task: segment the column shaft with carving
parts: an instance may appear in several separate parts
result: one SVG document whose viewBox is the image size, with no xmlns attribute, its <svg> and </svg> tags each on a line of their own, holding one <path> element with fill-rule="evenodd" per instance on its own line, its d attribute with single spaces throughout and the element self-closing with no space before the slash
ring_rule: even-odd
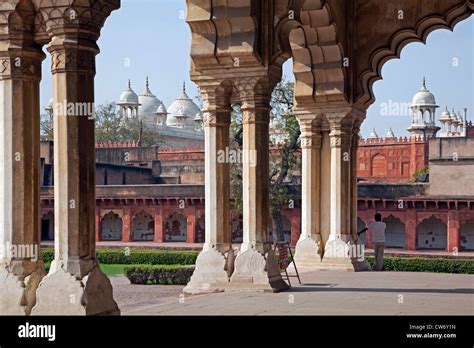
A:
<svg viewBox="0 0 474 348">
<path fill-rule="evenodd" d="M 55 258 L 51 265 L 50 273 L 43 280 L 37 292 L 37 306 L 32 310 L 34 314 L 48 315 L 55 314 L 81 315 L 120 314 L 119 309 L 113 297 L 113 291 L 109 280 L 99 267 L 95 252 L 95 139 L 94 94 L 95 59 L 98 49 L 94 41 L 83 39 L 76 35 L 62 34 L 53 37 L 47 49 L 52 54 L 54 131 L 55 221 Z"/>
<path fill-rule="evenodd" d="M 353 258 L 354 244 L 351 233 L 353 201 L 352 190 L 353 166 L 353 162 L 351 158 L 352 138 L 354 119 L 352 108 L 335 108 L 335 109 L 325 113 L 330 125 L 329 139 L 330 143 L 330 229 L 328 239 L 324 247 L 323 263 L 329 268 L 342 269 L 350 271 L 354 271 Z"/>
<path fill-rule="evenodd" d="M 321 252 L 320 248 L 321 244 L 320 218 L 321 210 L 321 153 L 322 137 L 321 130 L 314 125 L 316 121 L 316 115 L 304 116 L 298 116 L 301 132 L 302 169 L 301 202 L 301 235 L 296 246 L 295 255 L 295 259 L 299 267 L 305 267 L 321 261 Z"/>
<path fill-rule="evenodd" d="M 230 144 L 230 130 L 231 112 L 230 101 L 222 96 L 216 96 L 217 85 L 200 86 L 205 97 L 204 120 L 205 146 L 205 239 L 203 248 L 196 261 L 196 268 L 190 281 L 185 288 L 184 292 L 193 294 L 220 291 L 226 286 L 233 269 L 234 254 L 230 244 L 231 240 L 230 221 L 230 164 L 225 155 L 228 151 Z"/>
<path fill-rule="evenodd" d="M 255 248 L 260 252 L 264 253 L 270 241 L 268 233 L 269 219 L 269 114 L 270 110 L 269 101 L 269 96 L 251 98 L 244 101 L 242 105 L 243 131 L 243 147 L 242 180 L 243 202 L 243 243 L 241 248 L 242 252 L 251 248 Z"/>
<path fill-rule="evenodd" d="M 269 215 L 270 211 L 269 200 L 269 132 L 270 100 L 274 85 L 267 77 L 260 80 L 250 78 L 241 80 L 239 87 L 243 125 L 243 161 L 242 165 L 243 217 L 243 242 L 235 262 L 235 270 L 230 281 L 238 286 L 254 287 L 271 291 L 279 291 L 287 289 L 288 285 L 282 279 L 273 249 L 269 233 Z"/>
<path fill-rule="evenodd" d="M 51 267 L 52 271 L 62 268 L 78 278 L 82 278 L 96 266 L 95 251 L 93 215 L 95 207 L 95 142 L 94 97 L 95 55 L 99 52 L 95 44 L 84 45 L 64 43 L 68 37 L 58 38 L 49 45 L 48 49 L 52 56 L 54 115 L 54 168 L 55 184 L 54 188 L 55 196 L 55 259 Z"/>
<path fill-rule="evenodd" d="M 230 165 L 224 155 L 230 147 L 230 104 L 225 108 L 209 108 L 205 113 L 205 187 L 205 222 L 206 226 L 205 239 L 205 247 L 215 248 L 222 252 L 226 251 L 230 246 L 231 236 L 229 224 L 230 214 Z"/>
<path fill-rule="evenodd" d="M 40 126 L 39 86 L 41 78 L 41 63 L 44 58 L 42 51 L 31 43 L 19 42 L 10 43 L 6 40 L 1 42 L 10 47 L 0 52 L 0 218 L 0 314 L 5 315 L 22 315 L 29 314 L 36 301 L 35 291 L 45 273 L 40 254 L 39 191 Z"/>
<path fill-rule="evenodd" d="M 350 230 L 349 230 L 353 240 L 359 242 L 359 239 L 357 235 L 357 226 L 358 198 L 357 182 L 358 160 L 358 152 L 360 137 L 359 135 L 360 131 L 360 122 L 358 121 L 354 126 L 352 133 L 352 137 L 350 157 L 351 164 L 350 173 L 351 176 L 349 181 L 350 189 L 351 204 L 350 209 Z"/>
<path fill-rule="evenodd" d="M 330 235 L 329 240 L 338 239 L 347 240 L 349 229 L 348 218 L 349 214 L 347 201 L 350 201 L 349 196 L 348 185 L 350 170 L 350 152 L 351 130 L 346 127 L 335 125 L 331 128 L 330 138 L 331 146 L 331 200 L 330 204 L 332 213 L 330 227 Z"/>
</svg>

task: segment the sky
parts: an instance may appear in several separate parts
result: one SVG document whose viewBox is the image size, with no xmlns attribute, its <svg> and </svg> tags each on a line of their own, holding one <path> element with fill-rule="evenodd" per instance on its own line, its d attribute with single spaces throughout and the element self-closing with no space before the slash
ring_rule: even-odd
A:
<svg viewBox="0 0 474 348">
<path fill-rule="evenodd" d="M 108 19 L 102 31 L 99 46 L 102 52 L 97 56 L 96 95 L 96 105 L 118 100 L 121 93 L 126 89 L 129 77 L 135 93 L 139 94 L 144 90 L 146 75 L 150 80 L 150 90 L 168 107 L 181 93 L 183 82 L 186 82 L 188 95 L 192 97 L 198 96 L 198 90 L 189 77 L 191 36 L 189 28 L 185 21 L 186 5 L 184 0 L 122 0 L 121 10 L 114 11 Z M 427 87 L 435 96 L 439 108 L 436 114 L 438 119 L 446 106 L 460 110 L 468 108 L 468 119 L 474 120 L 474 16 L 456 25 L 453 32 L 446 30 L 436 30 L 429 35 L 426 45 L 419 43 L 411 43 L 402 50 L 401 59 L 393 59 L 385 64 L 382 71 L 383 80 L 377 81 L 374 86 L 376 101 L 368 110 L 367 117 L 362 126 L 362 135 L 365 137 L 375 128 L 379 136 L 385 136 L 391 126 L 396 136 L 407 135 L 406 129 L 410 124 L 411 118 L 407 115 L 393 114 L 394 108 L 410 102 L 414 94 L 421 88 L 423 77 L 426 77 Z M 46 106 L 52 94 L 49 53 L 43 65 L 43 78 L 41 90 L 41 106 Z M 287 61 L 284 67 L 284 76 L 290 80 L 294 79 L 292 72 L 292 61 Z M 392 115 L 385 112 L 389 105 Z"/>
</svg>

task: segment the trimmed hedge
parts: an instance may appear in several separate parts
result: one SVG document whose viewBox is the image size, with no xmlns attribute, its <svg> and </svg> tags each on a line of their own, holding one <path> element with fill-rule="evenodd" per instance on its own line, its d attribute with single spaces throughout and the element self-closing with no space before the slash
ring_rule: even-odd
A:
<svg viewBox="0 0 474 348">
<path fill-rule="evenodd" d="M 198 255 L 197 251 L 158 250 L 129 250 L 127 253 L 125 249 L 98 249 L 96 253 L 98 261 L 102 264 L 134 264 L 157 265 L 194 265 Z M 54 258 L 54 251 L 51 249 L 42 249 L 44 262 L 51 262 Z"/>
<path fill-rule="evenodd" d="M 139 264 L 148 265 L 194 265 L 198 255 L 197 251 L 158 250 L 152 249 L 130 250 L 128 254 L 124 249 L 97 249 L 97 257 L 100 263 L 105 264 L 114 264 L 135 265 Z M 384 257 L 384 270 L 388 271 L 411 272 L 457 273 L 468 274 L 474 274 L 474 259 L 458 259 L 410 257 Z M 42 249 L 43 258 L 45 263 L 50 262 L 54 259 L 54 253 L 53 249 Z M 366 256 L 373 269 L 375 262 L 373 256 Z"/>
<path fill-rule="evenodd" d="M 125 268 L 125 274 L 132 284 L 157 285 L 185 285 L 189 282 L 195 268 L 191 266 L 175 265 L 141 265 L 139 266 L 130 266 Z"/>
<path fill-rule="evenodd" d="M 474 274 L 474 259 L 456 259 L 434 258 L 419 258 L 397 257 L 384 257 L 383 270 L 387 271 L 410 272 L 422 272 L 447 273 Z M 375 258 L 372 256 L 368 256 L 367 259 L 374 270 L 375 265 Z"/>
</svg>

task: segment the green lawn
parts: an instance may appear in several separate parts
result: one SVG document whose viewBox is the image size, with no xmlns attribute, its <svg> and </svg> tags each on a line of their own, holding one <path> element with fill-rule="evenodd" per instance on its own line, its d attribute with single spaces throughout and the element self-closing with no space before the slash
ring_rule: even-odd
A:
<svg viewBox="0 0 474 348">
<path fill-rule="evenodd" d="M 137 265 L 131 265 L 111 264 L 100 264 L 100 267 L 103 272 L 108 276 L 114 276 L 123 275 L 124 273 L 124 268 L 128 266 L 139 266 Z M 47 272 L 48 272 L 50 267 L 50 263 L 45 263 L 45 267 Z"/>
<path fill-rule="evenodd" d="M 129 265 L 111 264 L 100 264 L 100 267 L 103 272 L 108 276 L 114 276 L 123 275 L 124 273 L 124 268 L 128 266 L 137 266 L 135 265 Z"/>
</svg>

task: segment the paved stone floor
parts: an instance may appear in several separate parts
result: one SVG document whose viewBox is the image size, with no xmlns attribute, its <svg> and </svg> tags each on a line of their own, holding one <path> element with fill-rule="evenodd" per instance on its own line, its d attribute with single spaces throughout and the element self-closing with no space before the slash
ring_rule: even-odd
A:
<svg viewBox="0 0 474 348">
<path fill-rule="evenodd" d="M 220 293 L 182 298 L 182 286 L 143 286 L 131 285 L 125 277 L 112 277 L 115 296 L 123 315 L 474 315 L 474 275 L 390 272 L 361 272 L 357 273 L 330 271 L 322 271 L 301 274 L 303 285 L 295 285 L 290 291 L 274 294 L 270 293 L 248 292 Z M 294 284 L 296 279 L 292 278 Z"/>
</svg>

